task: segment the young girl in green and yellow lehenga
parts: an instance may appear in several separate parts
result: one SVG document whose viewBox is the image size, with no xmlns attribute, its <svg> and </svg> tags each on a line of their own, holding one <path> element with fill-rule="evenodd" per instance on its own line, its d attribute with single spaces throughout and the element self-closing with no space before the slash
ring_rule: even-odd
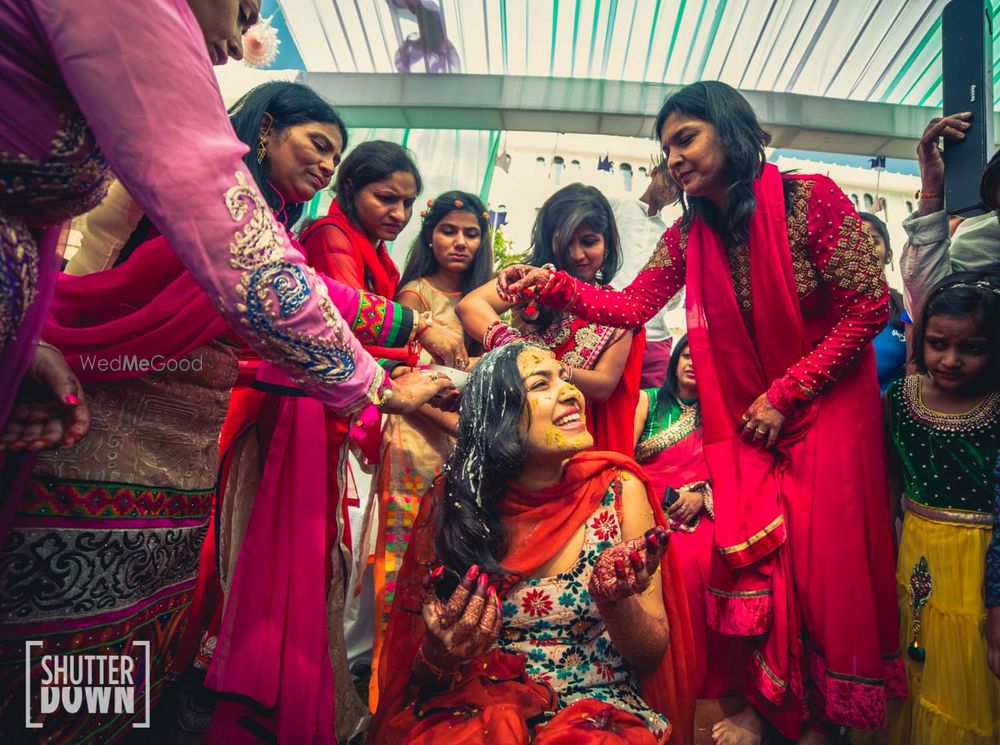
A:
<svg viewBox="0 0 1000 745">
<path fill-rule="evenodd" d="M 900 745 L 984 745 L 1000 743 L 1000 681 L 988 666 L 987 596 L 995 596 L 984 569 L 991 536 L 994 485 L 1000 430 L 1000 277 L 960 272 L 940 283 L 929 295 L 914 335 L 915 360 L 920 373 L 894 381 L 885 396 L 891 474 L 904 495 L 905 512 L 897 573 L 902 635 L 910 693 L 890 725 L 890 741 Z"/>
</svg>

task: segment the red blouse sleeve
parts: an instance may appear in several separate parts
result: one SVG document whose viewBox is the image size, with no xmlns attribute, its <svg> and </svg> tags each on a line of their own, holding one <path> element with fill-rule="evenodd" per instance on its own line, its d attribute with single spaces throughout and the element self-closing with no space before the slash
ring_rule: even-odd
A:
<svg viewBox="0 0 1000 745">
<path fill-rule="evenodd" d="M 620 291 L 602 289 L 577 280 L 564 271 L 558 271 L 546 291 L 539 296 L 540 302 L 570 312 L 586 321 L 627 328 L 638 328 L 654 317 L 684 285 L 686 236 L 676 224 L 664 233 L 645 267 L 641 270 L 632 283 Z"/>
<path fill-rule="evenodd" d="M 319 227 L 306 233 L 300 245 L 305 253 L 307 262 L 315 271 L 354 290 L 358 296 L 358 310 L 352 324 L 352 332 L 374 358 L 409 359 L 409 337 L 414 321 L 414 312 L 406 307 L 366 290 L 365 283 L 353 250 L 347 237 L 336 227 L 328 225 Z"/>
<path fill-rule="evenodd" d="M 342 283 L 361 290 L 365 290 L 365 280 L 358 266 L 358 262 L 348 238 L 341 230 L 331 225 L 319 226 L 306 237 L 302 244 L 306 252 L 308 263 L 316 270 Z"/>
<path fill-rule="evenodd" d="M 810 258 L 828 289 L 839 318 L 816 348 L 788 369 L 783 377 L 774 381 L 768 392 L 769 402 L 785 415 L 809 401 L 842 376 L 846 369 L 885 326 L 889 315 L 889 295 L 882 264 L 872 241 L 851 202 L 832 180 L 823 176 L 810 176 L 814 183 L 808 207 L 808 243 Z"/>
</svg>

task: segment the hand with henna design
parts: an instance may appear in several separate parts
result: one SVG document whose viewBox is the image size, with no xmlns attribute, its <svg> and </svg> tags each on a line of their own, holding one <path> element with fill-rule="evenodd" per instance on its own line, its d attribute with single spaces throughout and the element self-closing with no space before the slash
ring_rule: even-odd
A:
<svg viewBox="0 0 1000 745">
<path fill-rule="evenodd" d="M 502 622 L 499 599 L 494 589 L 489 586 L 489 578 L 474 565 L 468 571 L 447 602 L 442 603 L 433 590 L 443 571 L 443 567 L 436 568 L 423 580 L 422 613 L 427 629 L 418 659 L 422 658 L 432 673 L 439 677 L 438 670 L 451 671 L 463 661 L 483 655 L 492 648 L 499 634 Z"/>
<path fill-rule="evenodd" d="M 643 536 L 605 549 L 597 558 L 589 584 L 589 592 L 596 602 L 616 602 L 642 593 L 650 586 L 652 578 L 667 548 L 669 537 L 668 531 L 660 526 L 647 531 Z"/>
<path fill-rule="evenodd" d="M 516 303 L 523 299 L 530 298 L 533 293 L 528 292 L 529 290 L 540 291 L 549 281 L 552 273 L 547 269 L 524 264 L 513 264 L 500 270 L 497 275 L 497 294 L 506 302 Z"/>
</svg>

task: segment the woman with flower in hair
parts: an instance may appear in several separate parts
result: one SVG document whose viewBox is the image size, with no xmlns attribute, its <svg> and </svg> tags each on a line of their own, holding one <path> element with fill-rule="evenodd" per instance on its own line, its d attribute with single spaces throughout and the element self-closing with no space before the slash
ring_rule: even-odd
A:
<svg viewBox="0 0 1000 745">
<path fill-rule="evenodd" d="M 375 745 L 406 743 L 615 743 L 638 745 L 693 740 L 694 693 L 691 683 L 691 638 L 685 598 L 659 501 L 632 459 L 613 452 L 592 451 L 584 398 L 549 350 L 517 342 L 485 354 L 473 370 L 463 396 L 456 449 L 421 506 L 403 564 L 381 663 L 381 697 L 369 741 Z"/>
<path fill-rule="evenodd" d="M 370 708 L 376 707 L 378 661 L 395 589 L 396 578 L 422 496 L 453 450 L 458 426 L 458 414 L 425 405 L 414 414 L 388 417 L 385 425 L 376 481 L 379 498 L 379 531 L 374 562 L 375 617 Z M 400 283 L 396 301 L 421 313 L 431 313 L 437 324 L 457 334 L 463 333 L 454 308 L 466 293 L 486 283 L 492 277 L 493 259 L 487 210 L 478 197 L 463 191 L 447 191 L 428 203 L 421 215 L 421 231 L 411 247 Z M 422 353 L 418 362 L 425 364 L 432 362 L 430 354 Z M 479 346 L 471 343 L 467 348 L 475 353 Z"/>
<path fill-rule="evenodd" d="M 631 422 L 638 401 L 645 333 L 585 321 L 549 307 L 540 306 L 531 299 L 515 303 L 500 298 L 494 282 L 489 282 L 468 295 L 458 306 L 458 315 L 470 336 L 481 341 L 487 350 L 520 338 L 551 350 L 586 397 L 588 404 L 587 420 L 597 448 L 631 455 L 634 449 L 632 435 L 627 423 Z M 527 262 L 532 266 L 563 270 L 587 285 L 608 287 L 621 263 L 621 249 L 614 215 L 606 197 L 595 187 L 574 183 L 559 190 L 547 199 L 538 212 L 532 232 L 532 253 Z M 513 327 L 499 318 L 507 310 L 514 310 Z"/>
</svg>

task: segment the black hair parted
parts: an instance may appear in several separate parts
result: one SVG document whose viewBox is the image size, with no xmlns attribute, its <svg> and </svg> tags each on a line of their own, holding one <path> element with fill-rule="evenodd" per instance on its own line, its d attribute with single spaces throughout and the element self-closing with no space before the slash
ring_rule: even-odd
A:
<svg viewBox="0 0 1000 745">
<path fill-rule="evenodd" d="M 678 376 L 677 372 L 681 355 L 685 349 L 689 346 L 687 334 L 685 334 L 674 344 L 669 361 L 666 378 L 659 391 L 657 398 L 659 400 L 665 400 L 669 399 L 679 403 L 680 402 Z"/>
<path fill-rule="evenodd" d="M 531 253 L 526 263 L 539 267 L 549 263 L 560 269 L 574 274 L 567 254 L 575 231 L 584 225 L 602 234 L 606 251 L 598 278 L 602 284 L 610 284 L 621 265 L 622 261 L 619 233 L 612 208 L 606 196 L 597 188 L 579 183 L 572 183 L 558 190 L 547 199 L 537 213 L 531 234 Z M 538 320 L 533 322 L 536 332 L 541 332 L 558 319 L 559 315 L 554 309 L 544 306 L 539 308 Z"/>
<path fill-rule="evenodd" d="M 358 191 L 370 184 L 390 178 L 394 172 L 412 173 L 416 184 L 416 194 L 420 194 L 423 187 L 421 175 L 410 151 L 398 144 L 382 140 L 374 140 L 361 143 L 350 152 L 339 166 L 334 187 L 336 198 L 342 210 L 353 222 L 355 218 L 354 198 Z"/>
<path fill-rule="evenodd" d="M 422 218 L 421 230 L 411 246 L 398 286 L 402 288 L 411 281 L 433 274 L 439 268 L 433 249 L 433 234 L 436 227 L 448 214 L 457 210 L 469 212 L 477 218 L 481 235 L 480 244 L 469 267 L 463 273 L 461 280 L 461 292 L 463 296 L 485 284 L 492 278 L 494 261 L 489 219 L 486 207 L 477 196 L 463 191 L 453 190 L 444 193 L 431 202 Z M 482 351 L 481 342 L 462 332 L 466 348 L 470 355 L 479 355 Z"/>
<path fill-rule="evenodd" d="M 942 315 L 959 317 L 966 316 L 973 318 L 977 326 L 988 339 L 991 358 L 985 379 L 995 388 L 1000 380 L 1000 272 L 972 272 L 964 271 L 953 273 L 933 286 L 929 292 L 914 326 L 912 344 L 912 361 L 921 373 L 928 373 L 924 354 L 924 345 L 929 321 L 933 316 Z"/>
<path fill-rule="evenodd" d="M 272 211 L 278 211 L 285 204 L 285 228 L 293 226 L 302 215 L 304 204 L 286 203 L 284 199 L 269 182 L 269 163 L 266 157 L 262 163 L 258 163 L 256 153 L 265 114 L 271 117 L 271 130 L 274 136 L 280 136 L 283 131 L 292 126 L 314 122 L 333 124 L 340 130 L 345 150 L 348 143 L 348 132 L 344 121 L 331 105 L 308 86 L 293 82 L 273 81 L 255 87 L 242 96 L 228 111 L 236 136 L 249 147 L 249 152 L 242 158 Z"/>
<path fill-rule="evenodd" d="M 493 263 L 492 244 L 488 214 L 485 206 L 477 196 L 464 191 L 452 190 L 442 194 L 430 203 L 422 219 L 421 230 L 411 246 L 399 284 L 400 288 L 411 281 L 434 273 L 438 267 L 433 251 L 433 233 L 437 225 L 450 213 L 456 211 L 468 212 L 477 218 L 481 234 L 481 242 L 470 267 L 463 273 L 462 282 L 463 295 L 485 284 L 493 274 Z"/>
<path fill-rule="evenodd" d="M 750 104 L 736 89 L 719 81 L 700 81 L 687 86 L 667 98 L 660 110 L 655 121 L 653 136 L 659 141 L 665 121 L 673 113 L 711 123 L 716 129 L 725 154 L 725 174 L 728 179 L 728 201 L 724 214 L 706 197 L 688 197 L 681 192 L 684 225 L 689 225 L 695 217 L 701 217 L 732 246 L 748 240 L 750 219 L 756 206 L 752 183 L 760 174 L 766 162 L 765 147 L 771 142 L 771 135 L 761 127 Z"/>
<path fill-rule="evenodd" d="M 503 497 L 510 482 L 520 474 L 526 455 L 526 440 L 521 424 L 528 393 L 516 361 L 523 350 L 532 347 L 525 343 L 512 343 L 486 353 L 472 371 L 462 397 L 456 446 L 444 469 L 443 501 L 439 509 L 435 545 L 437 558 L 447 570 L 438 589 L 443 596 L 449 595 L 459 580 L 473 563 L 492 578 L 500 582 L 511 574 L 500 562 L 507 551 L 507 538 L 496 505 Z"/>
</svg>

